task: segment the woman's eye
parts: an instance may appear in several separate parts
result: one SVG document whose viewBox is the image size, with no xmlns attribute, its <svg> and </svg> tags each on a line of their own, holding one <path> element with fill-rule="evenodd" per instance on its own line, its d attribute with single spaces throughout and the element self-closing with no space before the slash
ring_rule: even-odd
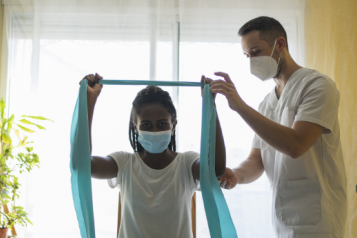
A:
<svg viewBox="0 0 357 238">
<path fill-rule="evenodd" d="M 160 123 L 159 126 L 162 127 L 168 125 L 165 123 Z"/>
<path fill-rule="evenodd" d="M 146 128 L 150 127 L 150 124 L 143 124 L 142 126 Z"/>
</svg>

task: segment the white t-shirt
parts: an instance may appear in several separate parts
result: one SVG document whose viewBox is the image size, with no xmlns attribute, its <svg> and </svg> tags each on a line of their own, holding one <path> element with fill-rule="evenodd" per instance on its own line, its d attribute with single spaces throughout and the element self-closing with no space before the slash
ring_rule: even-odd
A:
<svg viewBox="0 0 357 238">
<path fill-rule="evenodd" d="M 278 238 L 294 238 L 298 237 L 311 238 L 322 238 L 343 237 L 346 219 L 347 209 L 346 187 L 347 187 L 345 168 L 340 139 L 340 131 L 338 117 L 338 111 L 340 96 L 335 84 L 329 77 L 311 69 L 301 68 L 292 74 L 278 100 L 274 89 L 265 98 L 259 107 L 259 112 L 266 117 L 284 126 L 291 127 L 295 121 L 306 121 L 320 125 L 326 128 L 309 150 L 297 159 L 293 159 L 271 147 L 255 134 L 252 147 L 260 149 L 265 171 L 273 189 L 273 207 L 272 211 L 273 221 Z"/>
<path fill-rule="evenodd" d="M 108 183 L 111 188 L 118 186 L 121 192 L 122 215 L 119 233 L 119 238 L 187 238 L 192 238 L 191 205 L 192 194 L 199 189 L 199 181 L 195 181 L 192 174 L 192 165 L 200 157 L 198 153 L 192 152 L 179 153 L 175 159 L 165 168 L 160 170 L 156 170 L 149 167 L 145 164 L 137 153 L 117 152 L 108 155 L 115 160 L 118 166 L 118 173 L 116 178 L 108 180 Z"/>
</svg>

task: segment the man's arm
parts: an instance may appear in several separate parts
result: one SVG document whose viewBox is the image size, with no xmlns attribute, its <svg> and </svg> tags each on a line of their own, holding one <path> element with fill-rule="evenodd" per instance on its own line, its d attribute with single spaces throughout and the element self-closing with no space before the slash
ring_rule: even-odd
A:
<svg viewBox="0 0 357 238">
<path fill-rule="evenodd" d="M 318 137 L 322 134 L 324 127 L 313 123 L 302 121 L 298 121 L 294 123 L 292 128 L 281 125 L 265 117 L 247 105 L 240 97 L 233 83 L 227 74 L 223 73 L 216 73 L 216 75 L 224 77 L 225 81 L 219 80 L 211 82 L 211 88 L 212 92 L 219 93 L 225 95 L 231 108 L 239 114 L 261 139 L 277 150 L 289 156 L 294 159 L 299 157 L 303 154 L 314 144 Z"/>
<path fill-rule="evenodd" d="M 250 183 L 256 180 L 263 174 L 264 170 L 261 154 L 261 150 L 253 147 L 248 158 L 243 161 L 240 165 L 233 169 L 227 168 L 224 175 L 219 179 L 221 187 L 226 189 L 230 189 L 234 188 L 238 184 L 243 184 Z"/>
<path fill-rule="evenodd" d="M 302 155 L 314 144 L 317 139 L 322 133 L 324 131 L 324 127 L 313 123 L 302 121 L 298 121 L 293 124 L 292 128 L 287 127 L 279 124 L 265 117 L 247 105 L 246 105 L 237 111 L 241 116 L 260 138 L 277 150 L 289 156 L 294 159 L 298 158 Z"/>
</svg>

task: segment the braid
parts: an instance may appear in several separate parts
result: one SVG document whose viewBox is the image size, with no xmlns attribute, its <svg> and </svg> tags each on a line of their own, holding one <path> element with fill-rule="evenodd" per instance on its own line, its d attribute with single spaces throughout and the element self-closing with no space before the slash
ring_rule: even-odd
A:
<svg viewBox="0 0 357 238">
<path fill-rule="evenodd" d="M 156 86 L 147 86 L 146 88 L 138 92 L 138 93 L 132 104 L 133 106 L 131 112 L 129 126 L 129 137 L 130 143 L 135 152 L 140 152 L 144 151 L 144 149 L 138 140 L 138 135 L 135 130 L 133 122 L 136 121 L 136 116 L 140 111 L 140 109 L 144 106 L 157 103 L 161 103 L 167 110 L 171 114 L 172 122 L 176 122 L 177 118 L 176 110 L 169 93 Z M 168 147 L 171 151 L 176 151 L 176 135 L 175 130 L 172 136 L 171 135 L 171 140 Z"/>
</svg>

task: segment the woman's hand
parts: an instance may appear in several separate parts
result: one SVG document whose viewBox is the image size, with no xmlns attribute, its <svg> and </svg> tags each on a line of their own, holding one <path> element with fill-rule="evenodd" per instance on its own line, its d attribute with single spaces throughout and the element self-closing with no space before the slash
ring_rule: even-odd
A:
<svg viewBox="0 0 357 238">
<path fill-rule="evenodd" d="M 220 183 L 221 188 L 227 189 L 231 189 L 235 187 L 236 186 L 238 182 L 238 178 L 236 174 L 229 168 L 226 167 L 224 175 L 218 179 Z"/>
<path fill-rule="evenodd" d="M 218 93 L 222 94 L 227 98 L 229 105 L 231 109 L 238 112 L 243 108 L 245 104 L 244 102 L 239 95 L 235 87 L 228 74 L 221 72 L 216 72 L 215 75 L 220 76 L 224 78 L 224 82 L 223 80 L 216 80 L 211 82 L 210 84 L 212 93 Z"/>
<path fill-rule="evenodd" d="M 201 83 L 208 84 L 212 84 L 210 83 L 214 81 L 213 80 L 209 78 L 206 78 L 203 74 L 201 78 Z M 215 101 L 216 95 L 217 94 L 212 92 L 213 101 Z M 202 87 L 201 90 L 201 96 L 203 95 L 204 87 Z"/>
<path fill-rule="evenodd" d="M 103 79 L 103 77 L 96 73 L 95 75 L 91 74 L 85 76 L 80 82 L 81 84 L 82 80 L 86 79 L 88 80 L 87 97 L 89 100 L 93 100 L 96 101 L 96 100 L 100 94 L 101 91 L 104 85 L 98 84 L 99 80 Z"/>
</svg>

